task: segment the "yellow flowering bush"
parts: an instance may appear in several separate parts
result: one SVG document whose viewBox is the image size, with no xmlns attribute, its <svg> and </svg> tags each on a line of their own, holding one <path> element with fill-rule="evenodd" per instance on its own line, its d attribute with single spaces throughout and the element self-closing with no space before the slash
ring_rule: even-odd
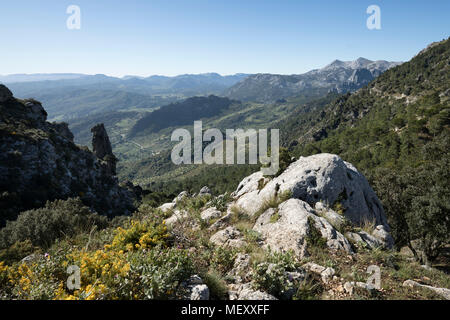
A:
<svg viewBox="0 0 450 320">
<path fill-rule="evenodd" d="M 116 250 L 132 251 L 138 249 L 145 249 L 154 247 L 158 245 L 166 246 L 169 235 L 164 221 L 160 224 L 150 221 L 146 221 L 142 222 L 133 220 L 130 227 L 126 229 L 120 227 L 116 229 L 114 238 L 110 247 L 106 247 Z"/>
<path fill-rule="evenodd" d="M 0 299 L 47 299 L 70 300 L 125 299 L 164 299 L 180 297 L 179 284 L 193 274 L 193 263 L 187 250 L 169 247 L 169 234 L 165 224 L 147 220 L 139 221 L 130 221 L 129 225 L 108 231 L 111 236 L 102 238 L 106 241 L 96 245 L 90 250 L 88 245 L 69 240 L 56 243 L 45 255 L 39 254 L 27 262 L 16 262 L 8 265 L 4 262 L 0 262 Z M 70 290 L 67 286 L 68 274 L 66 269 L 70 266 L 78 266 L 80 270 L 80 287 Z"/>
<path fill-rule="evenodd" d="M 55 299 L 84 299 L 91 300 L 104 298 L 109 299 L 117 298 L 115 290 L 127 275 L 130 269 L 130 265 L 127 261 L 127 258 L 123 251 L 103 250 L 90 251 L 78 250 L 67 255 L 67 260 L 63 262 L 63 266 L 74 265 L 79 266 L 81 278 L 81 288 L 72 292 L 65 290 L 65 283 L 60 283 L 55 293 Z"/>
</svg>

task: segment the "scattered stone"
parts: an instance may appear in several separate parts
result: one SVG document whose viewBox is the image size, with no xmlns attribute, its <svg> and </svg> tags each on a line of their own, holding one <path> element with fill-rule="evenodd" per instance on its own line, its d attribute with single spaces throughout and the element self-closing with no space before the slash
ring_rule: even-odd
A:
<svg viewBox="0 0 450 320">
<path fill-rule="evenodd" d="M 197 285 L 192 288 L 190 299 L 193 300 L 209 300 L 210 294 L 209 287 L 208 289 L 207 285 L 201 284 L 203 285 Z"/>
<path fill-rule="evenodd" d="M 181 283 L 181 286 L 185 289 L 186 293 L 184 296 L 185 301 L 186 300 L 209 300 L 210 296 L 210 292 L 208 287 L 206 286 L 208 285 L 203 284 L 203 280 L 197 275 L 193 275 L 187 280 Z"/>
<path fill-rule="evenodd" d="M 367 247 L 365 248 L 372 249 L 378 248 L 380 247 L 384 247 L 384 243 L 379 240 L 373 236 L 364 231 L 360 231 L 358 232 L 347 232 L 345 235 L 347 238 L 356 244 L 362 244 Z"/>
<path fill-rule="evenodd" d="M 441 288 L 433 287 L 429 285 L 421 284 L 415 281 L 411 280 L 405 280 L 403 284 L 404 287 L 408 287 L 413 288 L 417 287 L 424 288 L 428 289 L 434 292 L 442 297 L 447 300 L 450 300 L 450 289 L 445 288 Z"/>
<path fill-rule="evenodd" d="M 173 210 L 175 208 L 176 204 L 175 202 L 170 202 L 172 203 L 165 203 L 159 207 L 157 208 L 159 209 L 164 213 L 170 210 Z"/>
<path fill-rule="evenodd" d="M 210 239 L 211 242 L 219 246 L 222 246 L 235 247 L 235 248 L 244 246 L 246 243 L 243 239 L 243 238 L 242 234 L 234 227 L 230 226 L 223 230 L 219 231 L 213 235 Z"/>
<path fill-rule="evenodd" d="M 216 209 L 216 207 L 211 207 L 201 212 L 201 219 L 205 221 L 205 222 L 209 222 L 210 220 L 215 219 L 221 217 L 222 213 L 221 211 Z"/>
<path fill-rule="evenodd" d="M 245 284 L 231 285 L 230 288 L 229 292 L 229 296 L 230 300 L 278 300 L 277 298 L 267 293 L 258 290 L 254 290 L 252 285 L 251 283 L 247 283 Z"/>
<path fill-rule="evenodd" d="M 181 221 L 189 217 L 189 215 L 187 211 L 183 210 L 175 210 L 171 217 L 165 220 L 165 224 L 168 226 L 172 226 L 176 223 Z"/>
<path fill-rule="evenodd" d="M 210 195 L 212 194 L 211 190 L 206 186 L 205 186 L 201 188 L 199 192 L 199 196 Z"/>
<path fill-rule="evenodd" d="M 354 282 L 345 282 L 343 287 L 346 293 L 349 293 L 347 294 L 351 295 L 353 294 L 354 286 Z"/>
<path fill-rule="evenodd" d="M 321 276 L 322 281 L 326 284 L 328 284 L 335 274 L 335 270 L 331 267 L 327 267 L 327 268 L 311 262 L 310 262 L 303 265 L 303 268 Z"/>
</svg>

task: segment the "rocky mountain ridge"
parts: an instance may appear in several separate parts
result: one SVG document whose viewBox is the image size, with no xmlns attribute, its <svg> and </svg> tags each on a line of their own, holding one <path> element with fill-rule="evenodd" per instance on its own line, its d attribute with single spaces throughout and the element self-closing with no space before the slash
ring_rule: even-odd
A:
<svg viewBox="0 0 450 320">
<path fill-rule="evenodd" d="M 47 114 L 40 102 L 32 99 L 24 100 L 15 99 L 7 87 L 0 85 L 0 202 L 1 214 L 0 223 L 4 224 L 6 220 L 13 220 L 20 211 L 43 206 L 47 200 L 64 199 L 71 197 L 80 197 L 84 203 L 104 215 L 128 214 L 133 210 L 133 194 L 127 189 L 120 187 L 115 172 L 115 164 L 106 132 L 100 128 L 94 128 L 94 136 L 103 136 L 93 143 L 96 149 L 93 154 L 87 147 L 77 146 L 73 141 L 73 136 L 66 123 L 51 123 L 46 121 Z M 102 148 L 108 151 L 99 153 Z"/>
<path fill-rule="evenodd" d="M 335 60 L 330 64 L 321 69 L 315 69 L 303 74 L 297 75 L 259 74 L 249 76 L 226 91 L 226 95 L 234 99 L 245 101 L 253 101 L 268 102 L 304 94 L 307 95 L 320 95 L 332 91 L 343 93 L 356 90 L 366 85 L 382 73 L 390 68 L 400 64 L 399 62 L 390 62 L 382 60 L 374 61 L 362 58 L 352 61 L 345 61 Z"/>
</svg>

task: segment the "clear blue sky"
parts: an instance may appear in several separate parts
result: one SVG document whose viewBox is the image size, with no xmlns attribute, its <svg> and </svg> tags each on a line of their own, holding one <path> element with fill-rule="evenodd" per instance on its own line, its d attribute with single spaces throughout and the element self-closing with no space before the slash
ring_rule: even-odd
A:
<svg viewBox="0 0 450 320">
<path fill-rule="evenodd" d="M 126 0 L 40 0 L 2 1 L 0 9 L 0 74 L 73 72 L 90 74 L 101 73 L 118 76 L 129 74 L 144 75 L 158 74 L 171 75 L 191 73 L 217 72 L 223 74 L 265 72 L 287 74 L 302 73 L 314 68 L 322 67 L 335 59 L 352 60 L 361 56 L 373 60 L 381 59 L 400 61 L 406 61 L 431 42 L 441 40 L 450 36 L 450 0 L 415 1 L 411 0 L 316 0 L 312 1 L 296 0 Z M 382 30 L 370 30 L 366 29 L 366 8 L 372 4 L 380 5 Z M 67 30 L 66 25 L 66 9 L 71 3 L 81 7 L 81 30 Z"/>
</svg>

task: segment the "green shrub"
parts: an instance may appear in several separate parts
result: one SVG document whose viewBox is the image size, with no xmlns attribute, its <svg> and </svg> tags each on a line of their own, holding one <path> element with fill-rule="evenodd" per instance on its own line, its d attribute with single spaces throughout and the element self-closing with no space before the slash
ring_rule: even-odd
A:
<svg viewBox="0 0 450 320">
<path fill-rule="evenodd" d="M 267 292 L 279 298 L 284 298 L 287 292 L 296 286 L 293 284 L 293 280 L 289 278 L 287 272 L 298 270 L 300 266 L 292 251 L 284 252 L 271 251 L 270 249 L 266 252 L 264 262 L 260 263 L 257 262 L 253 263 L 252 276 L 256 288 Z"/>
<path fill-rule="evenodd" d="M 7 249 L 0 250 L 0 261 L 4 261 L 6 264 L 10 264 L 14 262 L 20 261 L 20 260 L 34 252 L 38 251 L 38 248 L 32 245 L 31 241 L 28 239 L 24 241 L 19 241 L 15 243 Z"/>
<path fill-rule="evenodd" d="M 6 248 L 19 241 L 30 240 L 34 246 L 49 247 L 55 240 L 66 236 L 70 237 L 84 232 L 88 232 L 95 224 L 98 228 L 103 228 L 107 226 L 107 218 L 91 212 L 89 208 L 84 206 L 79 198 L 64 200 L 57 200 L 53 202 L 47 202 L 45 207 L 33 210 L 22 212 L 18 217 L 16 221 L 8 222 L 6 226 L 0 232 L 0 248 Z"/>
<path fill-rule="evenodd" d="M 323 249 L 327 247 L 326 240 L 323 236 L 322 238 L 322 233 L 316 228 L 314 219 L 310 217 L 308 217 L 308 234 L 306 238 L 307 244 L 310 246 Z"/>
<path fill-rule="evenodd" d="M 212 299 L 216 299 L 223 300 L 228 299 L 228 289 L 227 285 L 225 281 L 221 276 L 220 274 L 214 271 L 210 271 L 202 277 L 202 278 L 204 282 L 208 287 L 210 291 L 210 298 Z"/>
</svg>

